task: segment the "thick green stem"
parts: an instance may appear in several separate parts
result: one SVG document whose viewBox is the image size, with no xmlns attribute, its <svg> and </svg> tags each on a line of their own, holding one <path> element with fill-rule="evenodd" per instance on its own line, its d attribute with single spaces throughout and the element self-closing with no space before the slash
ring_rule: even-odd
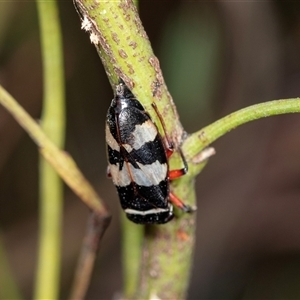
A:
<svg viewBox="0 0 300 300">
<path fill-rule="evenodd" d="M 131 0 L 109 1 L 85 0 L 73 0 L 82 18 L 82 28 L 87 31 L 101 58 L 109 79 L 114 89 L 119 77 L 121 77 L 150 114 L 161 130 L 157 116 L 153 110 L 152 103 L 155 102 L 165 122 L 168 135 L 177 147 L 182 141 L 183 131 L 173 101 L 166 88 L 157 59 L 153 53 L 149 41 L 133 4 Z M 132 286 L 128 287 L 129 279 L 125 279 L 125 296 L 141 299 L 157 298 L 168 299 L 184 299 L 188 284 L 194 244 L 195 220 L 196 214 L 189 215 L 185 214 L 178 216 L 179 212 L 176 212 L 177 218 L 168 224 L 149 228 L 144 241 L 141 269 L 138 275 L 136 264 L 131 262 L 130 243 L 132 247 L 137 247 L 140 243 L 140 227 L 129 224 L 128 220 L 123 222 L 124 240 L 124 255 L 125 277 L 135 276 L 135 278 L 140 278 L 140 285 L 136 279 L 131 280 Z M 239 125 L 255 119 L 274 114 L 293 112 L 299 112 L 299 100 L 295 100 L 288 103 L 276 102 L 255 106 L 232 114 L 220 120 L 193 134 L 183 141 L 183 151 L 188 160 L 190 168 L 189 173 L 181 179 L 172 182 L 171 190 L 186 203 L 193 205 L 196 201 L 194 190 L 194 178 L 200 171 L 206 163 L 199 163 L 200 152 L 217 138 Z M 178 154 L 171 163 L 171 167 L 179 161 Z M 131 295 L 135 285 L 135 296 Z M 135 238 L 134 242 L 129 239 Z"/>
<path fill-rule="evenodd" d="M 62 213 L 63 203 L 63 185 L 59 176 L 47 161 L 41 155 L 40 160 L 40 218 L 39 251 L 36 279 L 35 294 L 35 299 L 59 299 L 60 268 L 61 246 Z M 48 137 L 60 148 L 64 147 L 65 127 L 64 73 L 62 43 L 58 12 L 56 1 L 45 2 L 43 1 L 36 1 L 37 5 L 40 25 L 40 33 L 43 63 L 44 77 L 44 90 L 43 111 L 41 121 L 41 125 Z"/>
<path fill-rule="evenodd" d="M 158 126 L 162 129 L 158 118 L 152 106 L 154 101 L 164 120 L 169 137 L 177 147 L 182 140 L 183 134 L 183 129 L 179 121 L 176 109 L 164 81 L 158 60 L 153 53 L 149 40 L 140 20 L 135 6 L 132 1 L 124 0 L 116 1 L 74 0 L 82 21 L 82 28 L 89 33 L 91 42 L 95 45 L 114 90 L 119 78 L 122 78 L 135 95 L 144 106 Z M 182 216 L 163 226 L 159 226 L 151 228 L 151 235 L 147 235 L 144 243 L 143 257 L 141 253 L 141 235 L 144 227 L 131 224 L 126 220 L 122 223 L 124 235 L 123 242 L 124 286 L 124 296 L 145 299 L 156 295 L 161 298 L 178 299 L 184 298 L 188 283 L 194 240 L 194 232 L 195 214 Z M 192 181 L 178 181 L 171 187 L 183 201 L 189 204 L 195 203 Z M 179 155 L 174 155 L 173 163 L 180 161 Z M 142 256 L 142 260 L 138 269 L 138 259 Z M 135 260 L 133 260 L 132 252 L 135 253 Z M 172 253 L 172 263 L 170 259 L 170 253 Z M 163 136 L 164 132 L 160 130 Z"/>
<path fill-rule="evenodd" d="M 130 299 L 134 297 L 136 293 L 139 282 L 139 276 L 142 251 L 141 252 L 143 242 L 144 228 L 141 227 L 139 228 L 134 224 L 128 221 L 128 220 L 124 214 L 121 215 L 122 229 L 122 245 L 123 277 L 123 284 L 124 288 L 123 292 L 126 299 Z M 138 0 L 134 0 L 134 4 L 138 9 Z"/>
<path fill-rule="evenodd" d="M 138 227 L 127 219 L 123 213 L 121 217 L 122 225 L 122 247 L 123 281 L 124 291 L 123 291 L 125 299 L 132 299 L 135 295 L 140 282 L 139 273 L 140 273 L 142 250 L 141 252 L 143 241 L 144 229 L 142 226 Z"/>
</svg>

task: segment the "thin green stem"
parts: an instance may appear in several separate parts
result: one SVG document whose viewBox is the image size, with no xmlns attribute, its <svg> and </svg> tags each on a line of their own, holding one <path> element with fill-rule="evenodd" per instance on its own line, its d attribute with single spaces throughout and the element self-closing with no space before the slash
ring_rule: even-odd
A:
<svg viewBox="0 0 300 300">
<path fill-rule="evenodd" d="M 89 235 L 87 240 L 84 241 L 83 250 L 90 249 L 96 251 L 100 240 L 109 224 L 110 216 L 103 202 L 89 183 L 82 174 L 69 154 L 64 151 L 59 150 L 44 133 L 41 128 L 16 101 L 0 85 L 0 102 L 11 114 L 16 120 L 28 133 L 37 145 L 39 148 L 41 154 L 51 165 L 80 199 L 87 205 L 92 212 L 92 226 L 88 228 Z M 81 262 L 81 265 L 84 270 L 84 275 L 90 278 L 90 274 L 92 270 L 92 266 L 91 262 L 94 258 L 95 254 L 90 252 Z M 82 296 L 86 288 L 86 287 L 81 285 L 80 293 Z M 74 299 L 82 299 L 78 297 Z M 79 276 L 76 276 L 76 281 Z"/>
<path fill-rule="evenodd" d="M 61 245 L 62 214 L 63 202 L 63 185 L 59 176 L 46 160 L 41 155 L 40 160 L 40 218 L 39 249 L 35 291 L 35 299 L 59 299 L 59 293 L 60 271 Z M 41 125 L 47 135 L 59 148 L 63 148 L 65 135 L 65 102 L 62 41 L 57 4 L 56 1 L 45 2 L 37 0 L 37 4 L 40 27 L 40 35 L 42 52 L 44 76 L 44 90 L 43 111 L 41 121 Z"/>
<path fill-rule="evenodd" d="M 66 183 L 74 192 L 89 208 L 91 210 L 104 217 L 108 215 L 106 208 L 101 199 L 77 167 L 75 162 L 69 154 L 64 151 L 59 150 L 55 144 L 49 139 L 38 124 L 33 119 L 16 101 L 0 84 L 0 103 L 4 106 L 31 137 L 38 147 L 40 152 L 43 156 L 53 167 Z"/>
<path fill-rule="evenodd" d="M 206 147 L 213 143 L 217 139 L 225 134 L 241 125 L 261 118 L 283 114 L 292 113 L 300 113 L 300 98 L 291 98 L 293 99 L 277 100 L 271 101 L 253 105 L 232 113 L 222 118 L 198 131 L 190 135 L 183 143 L 183 150 L 186 157 L 190 164 L 190 171 L 188 176 L 194 177 L 204 167 L 201 165 L 193 164 L 193 158 Z"/>
<path fill-rule="evenodd" d="M 0 259 L 1 263 L 0 274 L 0 299 L 13 299 L 17 300 L 22 299 L 21 294 L 16 283 L 10 267 L 8 259 L 6 255 L 7 251 L 5 251 L 5 249 L 4 242 L 2 237 L 2 233 L 0 231 Z"/>
</svg>

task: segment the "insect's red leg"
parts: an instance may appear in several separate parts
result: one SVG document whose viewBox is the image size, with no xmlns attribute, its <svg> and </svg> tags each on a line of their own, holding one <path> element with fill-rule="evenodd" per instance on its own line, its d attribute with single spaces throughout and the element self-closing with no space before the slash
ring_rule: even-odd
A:
<svg viewBox="0 0 300 300">
<path fill-rule="evenodd" d="M 169 171 L 169 175 L 168 173 L 169 180 L 173 180 L 178 178 L 186 174 L 187 172 L 186 168 L 181 168 L 183 169 L 173 170 Z"/>
<path fill-rule="evenodd" d="M 167 158 L 170 158 L 171 156 L 174 152 L 174 150 L 172 149 L 167 148 L 166 150 Z"/>
<path fill-rule="evenodd" d="M 184 166 L 184 168 L 176 170 L 173 170 L 169 171 L 169 179 L 172 180 L 176 179 L 186 174 L 188 170 L 188 165 L 184 156 L 180 148 L 178 150 L 181 156 Z"/>
<path fill-rule="evenodd" d="M 169 199 L 171 203 L 185 212 L 190 213 L 196 210 L 195 206 L 194 208 L 190 206 L 185 204 L 175 195 L 171 192 L 169 194 Z"/>
<path fill-rule="evenodd" d="M 155 103 L 153 101 L 152 105 L 160 121 L 163 128 L 165 134 L 166 150 L 167 158 L 170 158 L 171 156 L 174 152 L 174 146 L 167 133 L 166 126 L 164 120 L 157 107 Z M 181 148 L 178 148 L 178 152 L 179 152 L 184 165 L 184 168 L 177 170 L 175 170 L 169 171 L 169 179 L 172 180 L 177 178 L 186 174 L 188 170 L 188 165 L 184 156 L 182 152 Z"/>
</svg>

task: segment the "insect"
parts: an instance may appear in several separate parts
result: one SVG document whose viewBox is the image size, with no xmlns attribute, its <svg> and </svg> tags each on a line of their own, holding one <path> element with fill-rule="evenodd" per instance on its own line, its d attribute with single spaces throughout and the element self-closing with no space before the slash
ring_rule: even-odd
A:
<svg viewBox="0 0 300 300">
<path fill-rule="evenodd" d="M 170 191 L 170 181 L 187 173 L 187 164 L 180 150 L 184 165 L 183 169 L 169 171 L 168 159 L 174 151 L 173 147 L 166 136 L 164 141 L 159 132 L 157 127 L 143 107 L 121 79 L 119 83 L 116 87 L 116 94 L 108 110 L 106 125 L 106 135 L 108 162 L 108 176 L 112 178 L 113 182 L 116 187 L 120 199 L 121 205 L 126 214 L 128 219 L 139 224 L 161 224 L 169 222 L 173 217 L 173 204 L 180 208 L 186 212 L 192 212 L 194 209 L 185 204 Z M 157 113 L 163 128 L 165 127 L 163 120 L 155 105 L 152 105 Z"/>
</svg>

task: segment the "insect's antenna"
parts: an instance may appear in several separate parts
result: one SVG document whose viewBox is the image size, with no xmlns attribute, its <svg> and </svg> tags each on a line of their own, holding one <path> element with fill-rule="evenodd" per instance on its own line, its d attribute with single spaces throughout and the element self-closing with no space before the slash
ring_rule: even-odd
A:
<svg viewBox="0 0 300 300">
<path fill-rule="evenodd" d="M 173 154 L 174 150 L 174 145 L 169 136 L 167 133 L 166 126 L 163 118 L 162 117 L 162 116 L 158 110 L 158 109 L 155 103 L 153 101 L 152 105 L 160 121 L 164 131 L 165 135 L 165 139 L 167 143 L 167 156 L 169 157 Z M 181 169 L 182 174 L 186 174 L 188 170 L 188 165 L 186 160 L 180 147 L 177 148 L 179 149 L 176 149 L 179 153 L 181 157 L 184 167 L 185 168 Z"/>
<path fill-rule="evenodd" d="M 160 113 L 158 109 L 156 104 L 153 101 L 152 106 L 154 109 L 158 117 L 163 128 L 164 133 L 166 141 L 168 145 L 167 144 L 168 150 L 170 150 L 172 153 L 174 150 L 174 145 L 172 141 L 170 139 L 168 134 L 167 133 L 166 126 L 161 114 Z"/>
</svg>

